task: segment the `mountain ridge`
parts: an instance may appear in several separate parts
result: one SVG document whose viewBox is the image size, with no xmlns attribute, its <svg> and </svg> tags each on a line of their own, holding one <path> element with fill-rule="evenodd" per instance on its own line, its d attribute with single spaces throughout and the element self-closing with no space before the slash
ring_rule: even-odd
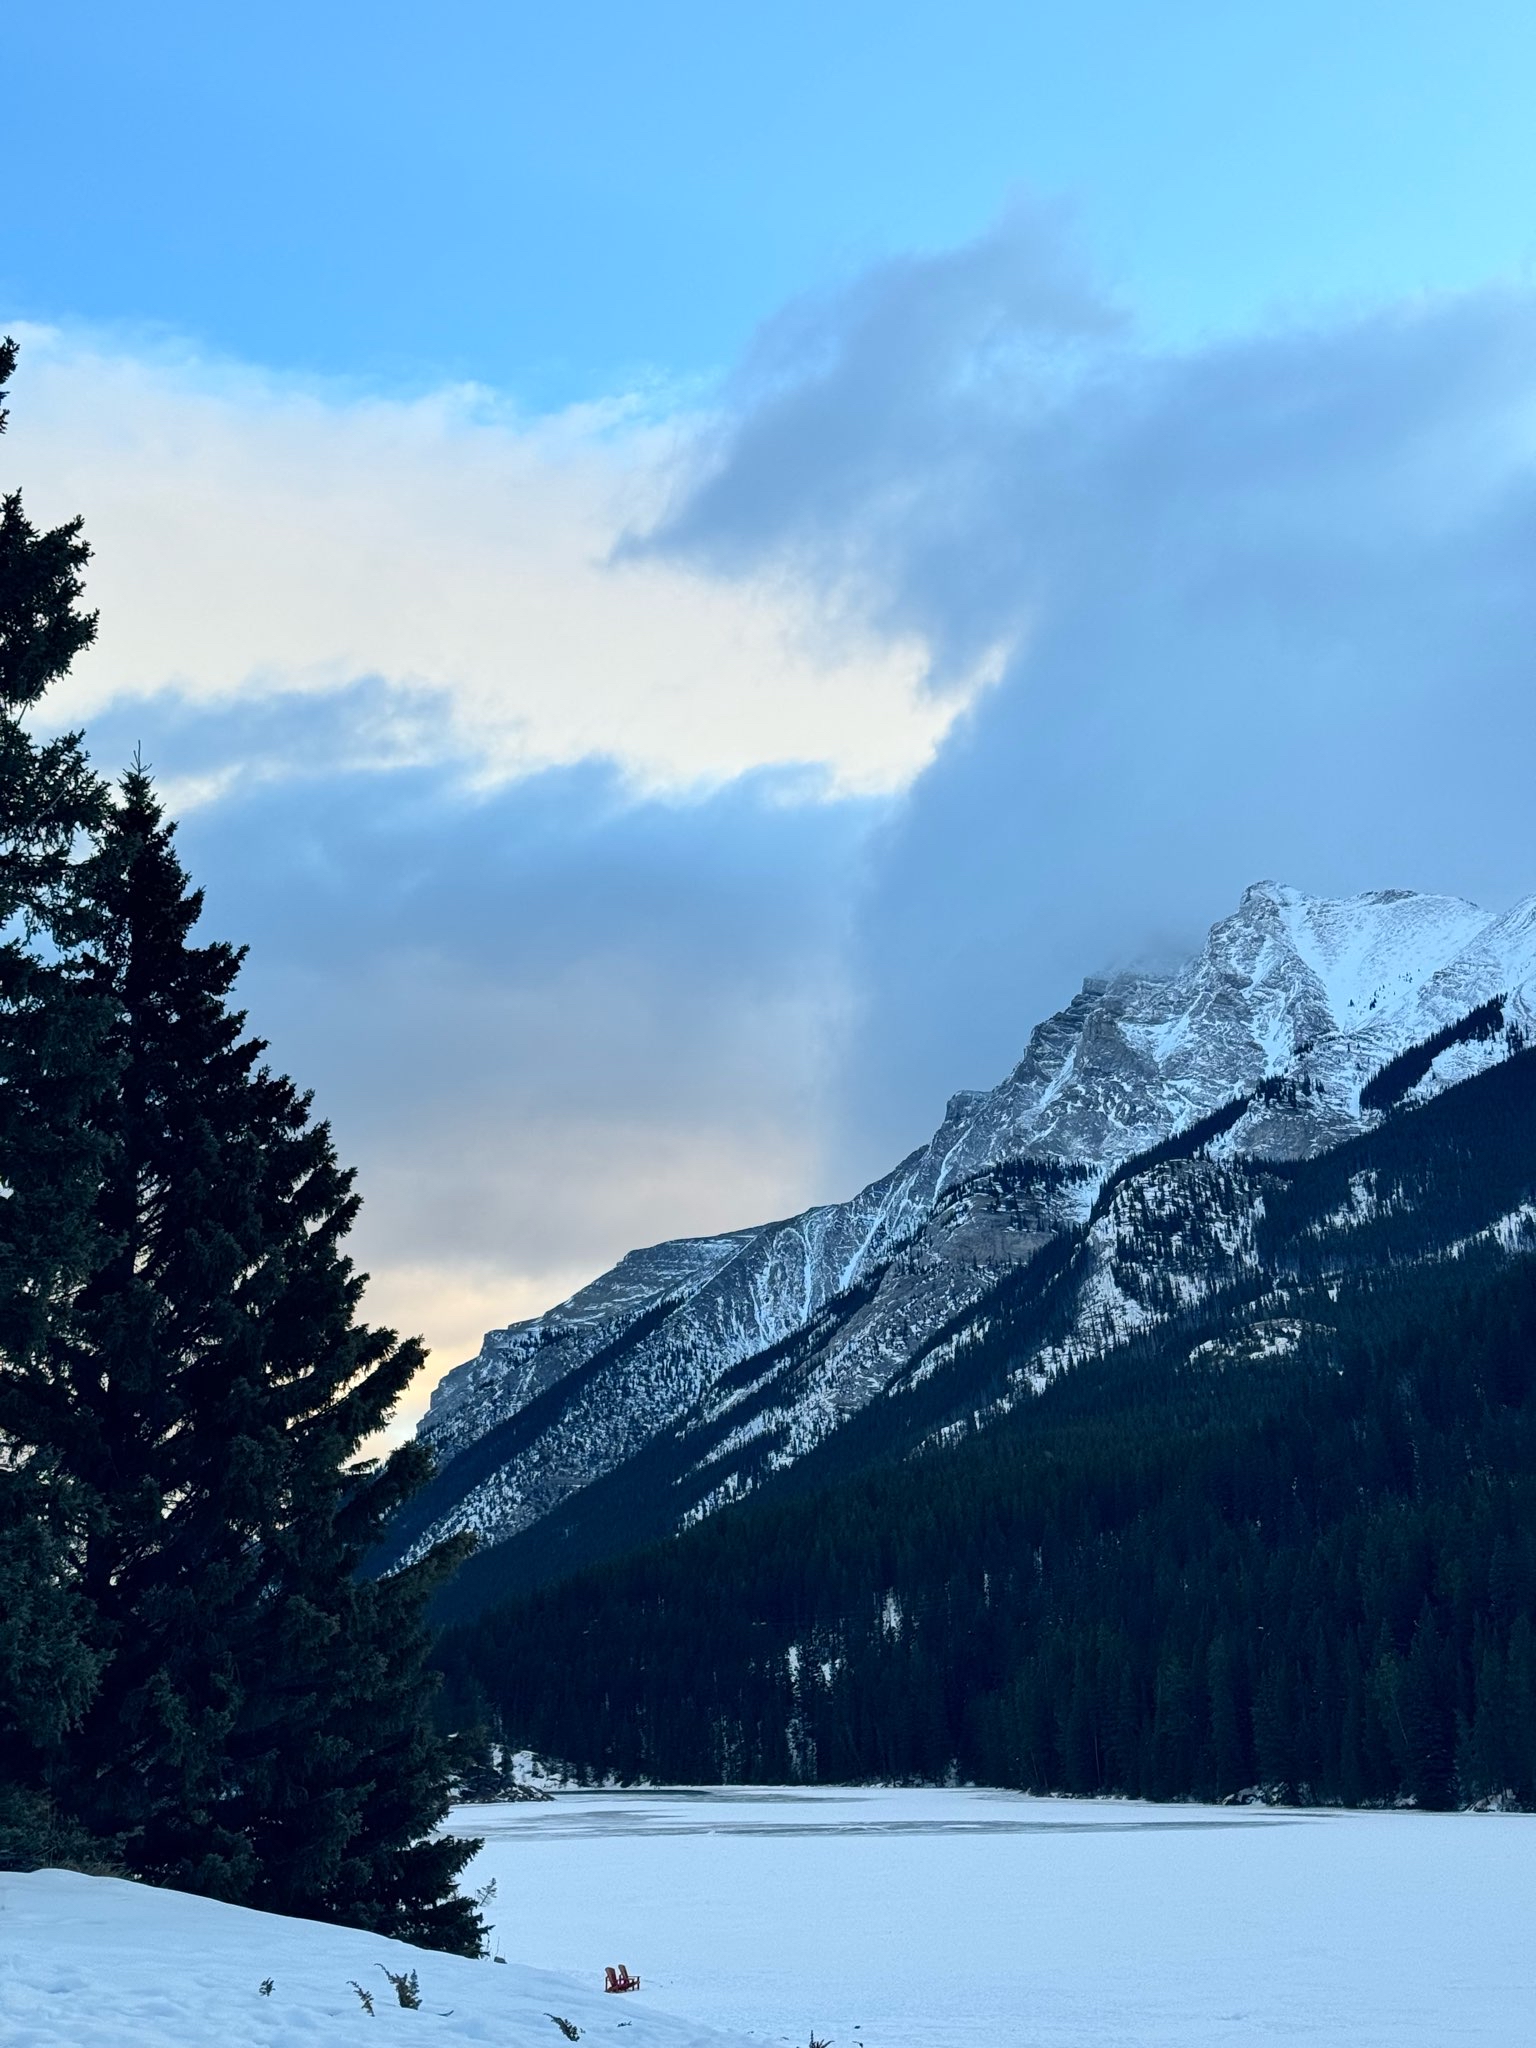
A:
<svg viewBox="0 0 1536 2048">
<path fill-rule="evenodd" d="M 1159 1799 L 1274 1798 L 1303 1803 L 1536 1806 L 1536 1048 L 1523 1050 L 1307 1161 L 1217 1163 L 1206 1153 L 1172 1153 L 1123 1177 L 1099 1218 L 1107 1249 L 1078 1236 L 995 1290 L 956 1363 L 877 1403 L 730 1513 L 565 1559 L 565 1570 L 502 1574 L 501 1597 L 450 1611 L 438 1652 L 449 1716 L 486 1724 L 592 1782 L 970 1782 Z M 1080 1283 L 1110 1269 L 1127 1299 L 1161 1310 L 1033 1385 L 1041 1349 L 1071 1327 Z"/>
<path fill-rule="evenodd" d="M 1373 1075 L 1438 1033 L 1447 1040 L 1404 1093 L 1409 1106 L 1515 1052 L 1536 1033 L 1536 895 L 1495 914 L 1460 899 L 1392 889 L 1330 900 L 1270 882 L 1254 884 L 1193 957 L 1167 975 L 1138 970 L 1088 979 L 1073 1000 L 1033 1030 L 1020 1060 L 994 1089 L 957 1091 L 931 1140 L 852 1197 L 769 1225 L 639 1249 L 547 1314 L 488 1334 L 480 1354 L 441 1381 L 420 1431 L 440 1460 L 431 1500 L 397 1534 L 396 1555 L 411 1555 L 454 1528 L 475 1528 L 490 1545 L 518 1537 L 662 1438 L 698 1443 L 694 1469 L 669 1477 L 677 1523 L 698 1518 L 809 1451 L 903 1377 L 943 1330 L 1065 1233 L 1093 1231 L 1096 1205 L 1118 1169 L 1214 1118 L 1226 1122 L 1202 1145 L 1218 1163 L 1312 1158 L 1380 1120 L 1360 1099 Z M 536 1404 L 543 1425 L 490 1470 L 469 1452 Z M 1498 999 L 1498 1023 L 1481 1036 L 1456 1036 L 1458 1022 Z M 1109 1259 L 1098 1282 L 1101 1319 L 1132 1312 L 1114 1297 Z"/>
</svg>

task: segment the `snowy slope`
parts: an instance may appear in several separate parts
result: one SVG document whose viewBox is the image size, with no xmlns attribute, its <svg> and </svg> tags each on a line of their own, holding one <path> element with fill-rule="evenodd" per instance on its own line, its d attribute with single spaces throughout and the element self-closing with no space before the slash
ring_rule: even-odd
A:
<svg viewBox="0 0 1536 2048">
<path fill-rule="evenodd" d="M 622 1998 L 603 1995 L 602 1964 L 622 1958 L 593 1956 L 583 1978 L 426 1952 L 353 1929 L 275 1916 L 120 1880 L 43 1871 L 0 1874 L 0 2041 L 8 2048 L 335 2048 L 339 2043 L 421 2043 L 423 2048 L 563 2048 L 564 2037 L 549 2015 L 567 2017 L 591 2043 L 640 2048 L 742 2048 L 742 2039 L 659 2011 L 647 1988 Z M 418 2011 L 400 2007 L 384 1971 L 417 1972 L 423 2003 Z M 353 1979 L 374 1995 L 370 2018 L 352 1986 Z"/>
<path fill-rule="evenodd" d="M 1413 1093 L 1417 1101 L 1536 1038 L 1536 896 L 1499 915 L 1456 898 L 1389 890 L 1337 901 L 1262 882 L 1177 973 L 1096 979 L 1032 1034 L 1019 1065 L 992 1091 L 956 1094 L 930 1143 L 851 1199 L 756 1229 L 633 1252 L 607 1275 L 547 1315 L 488 1335 L 479 1357 L 444 1377 L 421 1428 L 446 1470 L 414 1522 L 401 1524 L 401 1555 L 462 1527 L 494 1542 L 528 1528 L 671 1432 L 709 1428 L 711 1461 L 767 1436 L 769 1464 L 791 1463 L 888 1387 L 929 1340 L 1008 1271 L 1087 1218 L 1097 1190 L 1115 1166 L 1259 1089 L 1217 1149 L 1227 1159 L 1312 1157 L 1371 1124 L 1360 1090 L 1389 1060 L 1497 996 L 1505 998 L 1502 1029 L 1443 1053 Z M 732 1497 L 730 1473 L 715 1487 L 703 1470 L 677 1502 L 680 1518 Z M 741 1409 L 738 1437 L 722 1439 L 718 1423 Z M 762 1398 L 773 1378 L 785 1383 L 781 1399 Z"/>
</svg>

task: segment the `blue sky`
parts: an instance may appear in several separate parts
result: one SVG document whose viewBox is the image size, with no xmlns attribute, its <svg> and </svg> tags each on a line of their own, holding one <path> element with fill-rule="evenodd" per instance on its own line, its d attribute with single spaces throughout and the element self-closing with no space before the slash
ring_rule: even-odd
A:
<svg viewBox="0 0 1536 2048">
<path fill-rule="evenodd" d="M 1536 14 L 1515 5 L 1076 6 L 497 7 L 16 7 L 7 21 L 8 194 L 0 246 L 0 316 L 24 341 L 1 469 L 41 518 L 86 514 L 103 636 L 56 710 L 85 720 L 103 766 L 143 745 L 176 805 L 213 924 L 252 945 L 245 999 L 360 1166 L 376 1305 L 456 1360 L 488 1326 L 544 1306 L 634 1243 L 751 1221 L 849 1190 L 927 1132 L 950 1089 L 993 1081 L 1083 973 L 1180 950 L 1261 874 L 1331 891 L 1406 883 L 1507 901 L 1536 887 L 1528 836 L 1536 496 Z"/>
<path fill-rule="evenodd" d="M 308 0 L 220 6 L 91 0 L 63 9 L 21 1 L 7 15 L 9 190 L 0 290 L 19 316 L 163 325 L 248 361 L 350 377 L 481 379 L 536 405 L 604 392 L 641 376 L 714 377 L 784 299 L 892 253 L 956 244 L 983 230 L 1015 188 L 1061 203 L 1096 270 L 1155 336 L 1183 340 L 1295 310 L 1526 272 L 1536 257 L 1535 15 L 1517 0 L 1293 0 L 1285 7 L 1223 5 L 1217 0 L 1083 0 L 1072 8 L 969 0 L 786 0 L 774 7 L 577 0 L 558 8 L 458 0 Z"/>
</svg>

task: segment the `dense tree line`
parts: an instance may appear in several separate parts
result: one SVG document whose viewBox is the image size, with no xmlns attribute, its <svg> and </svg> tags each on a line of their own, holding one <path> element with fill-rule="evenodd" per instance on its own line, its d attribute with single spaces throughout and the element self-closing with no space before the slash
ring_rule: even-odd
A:
<svg viewBox="0 0 1536 2048">
<path fill-rule="evenodd" d="M 0 1862 L 72 1859 L 264 1907 L 350 1922 L 469 1952 L 479 1945 L 478 1917 L 453 1884 L 473 1845 L 431 1838 L 449 1798 L 450 1756 L 433 1723 L 423 1605 L 460 1553 L 449 1545 L 406 1572 L 364 1581 L 357 1566 L 425 1474 L 423 1453 L 410 1446 L 381 1461 L 360 1454 L 420 1364 L 420 1347 L 357 1320 L 362 1281 L 342 1249 L 358 1199 L 306 1097 L 267 1067 L 231 998 L 242 955 L 193 937 L 201 910 L 146 772 L 136 764 L 113 789 L 93 773 L 78 735 L 39 739 L 32 714 L 96 629 L 80 600 L 87 551 L 78 522 L 39 532 L 13 493 L 0 509 Z M 0 347 L 0 388 L 15 366 L 9 343 Z"/>
<path fill-rule="evenodd" d="M 441 1649 L 454 1713 L 491 1719 L 507 1739 L 595 1773 L 669 1780 L 968 1779 L 1050 1791 L 1214 1798 L 1258 1788 L 1324 1802 L 1536 1800 L 1536 1259 L 1485 1252 L 1296 1291 L 1288 1307 L 1296 1348 L 1277 1351 L 1227 1310 L 1077 1369 L 980 1437 L 727 1512 L 676 1541 L 545 1589 L 447 1635 Z M 1534 1088 L 1526 1063 L 1502 1085 Z"/>
<path fill-rule="evenodd" d="M 1429 1072 L 1438 1056 L 1456 1044 L 1485 1041 L 1496 1035 L 1504 1026 L 1504 997 L 1499 994 L 1386 1062 L 1362 1087 L 1359 1098 L 1361 1109 L 1383 1111 L 1395 1105 Z"/>
<path fill-rule="evenodd" d="M 668 1537 L 702 1485 L 732 1485 L 740 1496 L 826 1489 L 837 1481 L 961 1430 L 1018 1398 L 1021 1373 L 1042 1350 L 1081 1343 L 1085 1290 L 1107 1272 L 1121 1296 L 1155 1316 L 1185 1320 L 1190 1291 L 1215 1295 L 1200 1312 L 1206 1329 L 1261 1313 L 1263 1300 L 1338 1274 L 1371 1274 L 1438 1257 L 1517 1211 L 1536 1189 L 1536 1052 L 1525 1048 L 1424 1104 L 1404 1104 L 1377 1126 L 1311 1159 L 1211 1158 L 1212 1146 L 1242 1113 L 1243 1098 L 1124 1164 L 1095 1198 L 1089 1224 L 1061 1229 L 914 1345 L 883 1398 L 865 1404 L 786 1470 L 776 1469 L 775 1411 L 811 1390 L 821 1359 L 882 1282 L 879 1269 L 824 1305 L 801 1330 L 721 1374 L 711 1415 L 699 1408 L 512 1537 L 481 1549 L 433 1601 L 434 1618 L 455 1626 L 574 1573 Z M 558 1415 L 573 1373 L 442 1467 L 432 1497 L 439 1512 Z M 1040 1195 L 1079 1175 L 1053 1162 L 1015 1162 L 956 1185 L 945 1201 L 1012 1208 L 1018 1234 L 1039 1240 Z M 1256 1086 L 1254 1097 L 1282 1105 L 1307 1091 L 1287 1077 Z M 428 1525 L 405 1515 L 394 1525 L 386 1560 Z M 626 1332 L 603 1359 L 626 1349 Z"/>
</svg>

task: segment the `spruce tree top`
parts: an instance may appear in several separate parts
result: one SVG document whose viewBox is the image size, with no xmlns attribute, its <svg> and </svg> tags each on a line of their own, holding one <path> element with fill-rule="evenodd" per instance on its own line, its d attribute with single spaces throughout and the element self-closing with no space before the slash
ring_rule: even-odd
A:
<svg viewBox="0 0 1536 2048">
<path fill-rule="evenodd" d="M 42 532 L 26 516 L 19 491 L 0 495 L 0 934 L 19 916 L 32 926 L 52 930 L 70 913 L 69 863 L 79 834 L 99 818 L 103 794 L 74 733 L 40 743 L 19 723 L 97 634 L 97 614 L 81 609 L 82 573 L 90 555 L 79 518 Z M 17 361 L 16 343 L 0 338 L 0 434 L 7 423 L 6 392 Z"/>
<path fill-rule="evenodd" d="M 50 531 L 38 533 L 24 515 L 19 491 L 0 498 L 0 704 L 13 713 L 36 706 L 50 684 L 63 676 L 76 656 L 95 639 L 98 615 L 80 611 L 81 573 L 90 556 L 80 517 Z M 9 414 L 5 402 L 19 351 L 13 338 L 0 338 L 0 434 L 5 430 Z"/>
</svg>

